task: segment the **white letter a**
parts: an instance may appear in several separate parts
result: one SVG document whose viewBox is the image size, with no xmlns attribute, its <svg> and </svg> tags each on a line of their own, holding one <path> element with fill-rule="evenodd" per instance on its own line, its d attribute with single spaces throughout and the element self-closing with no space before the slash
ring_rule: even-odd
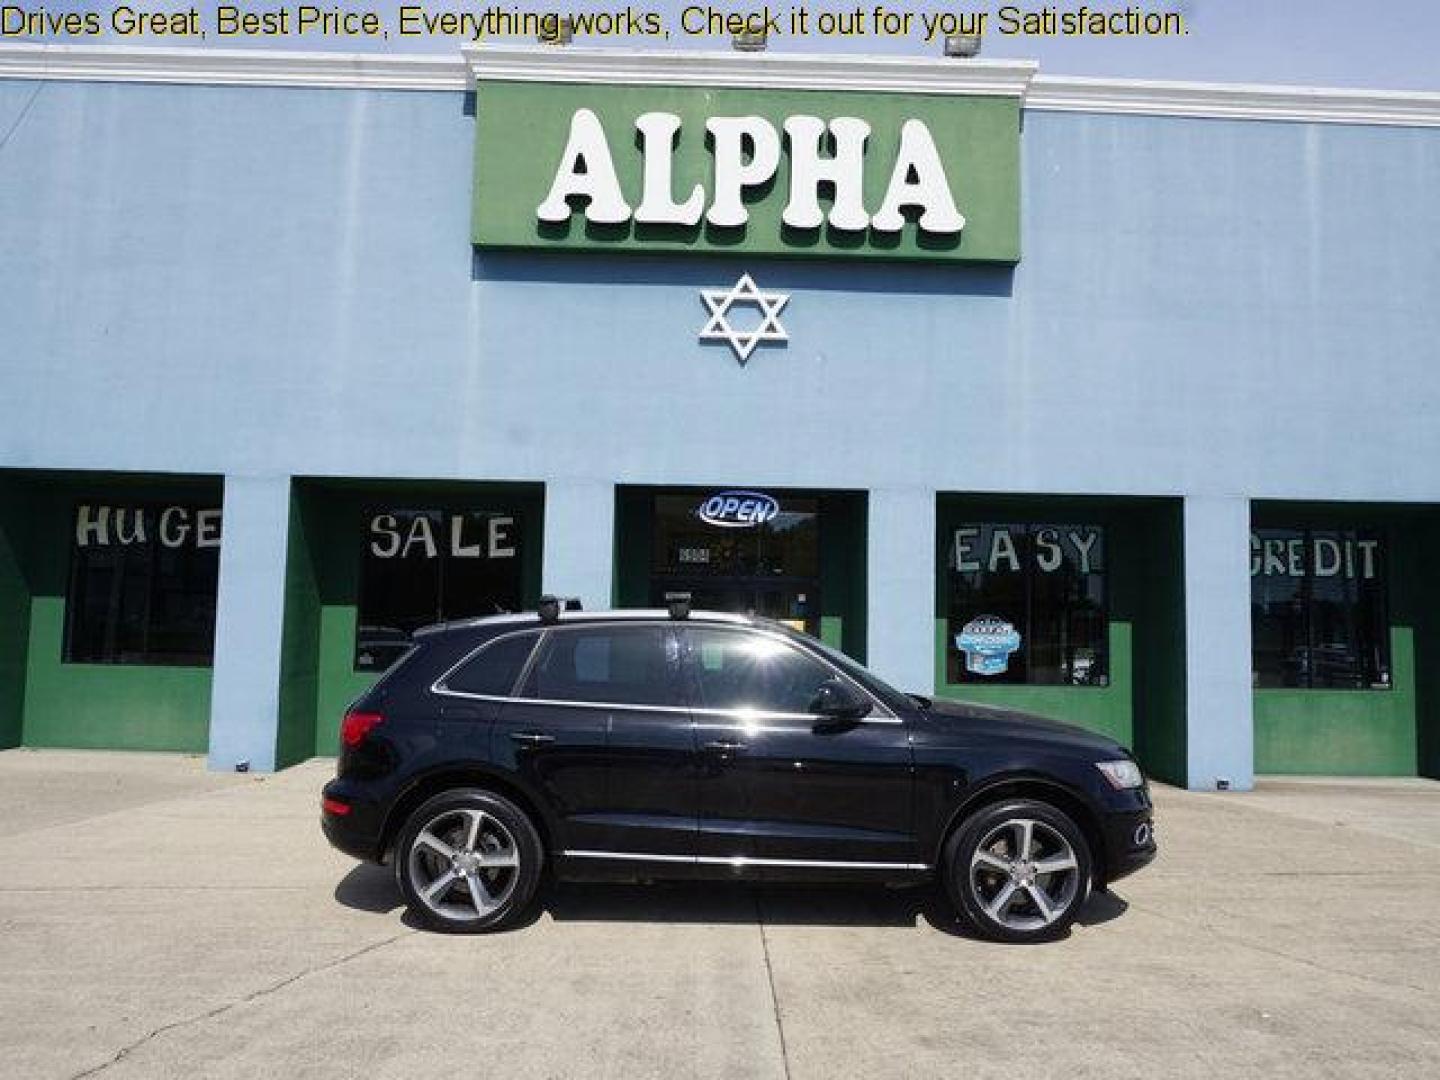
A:
<svg viewBox="0 0 1440 1080">
<path fill-rule="evenodd" d="M 922 121 L 911 119 L 903 123 L 898 156 L 882 206 L 874 215 L 871 222 L 873 228 L 882 232 L 900 232 L 904 227 L 903 208 L 918 208 L 920 212 L 918 226 L 928 233 L 951 234 L 962 232 L 966 221 L 956 206 L 940 156 L 930 131 Z M 916 180 L 909 180 L 912 170 Z"/>
<path fill-rule="evenodd" d="M 629 220 L 632 210 L 623 197 L 606 136 L 598 117 L 591 110 L 581 108 L 574 113 L 567 144 L 548 196 L 536 210 L 539 220 L 559 223 L 567 221 L 572 213 L 567 199 L 577 196 L 589 198 L 584 216 L 593 223 L 618 224 Z"/>
</svg>

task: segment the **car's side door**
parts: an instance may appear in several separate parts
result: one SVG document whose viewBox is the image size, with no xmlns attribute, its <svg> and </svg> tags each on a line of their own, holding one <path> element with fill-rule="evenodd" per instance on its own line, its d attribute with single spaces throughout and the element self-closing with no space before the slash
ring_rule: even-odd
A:
<svg viewBox="0 0 1440 1080">
<path fill-rule="evenodd" d="M 581 860 L 640 854 L 688 855 L 693 848 L 697 819 L 694 730 L 680 681 L 679 645 L 669 624 L 608 622 L 547 628 L 515 695 L 502 709 L 493 733 L 494 753 L 543 791 L 558 822 L 557 852 Z"/>
<path fill-rule="evenodd" d="M 743 857 L 764 865 L 844 864 L 837 869 L 867 865 L 910 866 L 920 862 L 914 827 L 912 754 L 905 724 L 876 700 L 869 715 L 848 723 L 829 723 L 810 710 L 819 686 L 838 677 L 856 684 L 818 656 L 777 634 L 748 628 L 689 624 L 684 630 L 687 681 L 692 697 L 701 762 L 699 854 L 703 857 Z"/>
</svg>

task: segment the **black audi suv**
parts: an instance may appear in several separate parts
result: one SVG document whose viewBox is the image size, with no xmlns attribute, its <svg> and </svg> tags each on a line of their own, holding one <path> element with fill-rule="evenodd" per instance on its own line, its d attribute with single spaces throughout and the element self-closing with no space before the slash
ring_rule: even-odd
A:
<svg viewBox="0 0 1440 1080">
<path fill-rule="evenodd" d="M 547 867 L 560 879 L 702 878 L 909 883 L 938 878 L 962 920 L 982 936 L 1014 942 L 1063 935 L 1090 892 L 1146 864 L 1156 853 L 1149 788 L 1130 753 L 1111 739 L 1026 714 L 899 693 L 840 652 L 774 621 L 690 610 L 682 602 L 660 611 L 570 612 L 547 600 L 538 614 L 484 618 L 423 629 L 410 649 L 344 717 L 337 777 L 324 787 L 321 821 L 331 843 L 358 859 L 393 862 L 399 887 L 415 916 L 433 928 L 454 931 L 500 930 L 522 918 Z"/>
</svg>

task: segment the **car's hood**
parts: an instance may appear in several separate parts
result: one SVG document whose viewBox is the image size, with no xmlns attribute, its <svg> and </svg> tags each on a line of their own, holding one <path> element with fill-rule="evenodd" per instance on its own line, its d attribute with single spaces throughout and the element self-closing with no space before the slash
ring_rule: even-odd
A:
<svg viewBox="0 0 1440 1080">
<path fill-rule="evenodd" d="M 1101 755 L 1124 756 L 1123 747 L 1113 739 L 1067 723 L 1019 711 L 965 702 L 935 699 L 926 714 L 939 725 L 969 732 L 1027 739 L 1089 751 Z"/>
</svg>

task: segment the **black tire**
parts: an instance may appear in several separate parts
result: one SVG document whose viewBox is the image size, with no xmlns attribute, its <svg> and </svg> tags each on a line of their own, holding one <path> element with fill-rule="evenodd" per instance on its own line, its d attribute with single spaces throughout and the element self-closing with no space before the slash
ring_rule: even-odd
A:
<svg viewBox="0 0 1440 1080">
<path fill-rule="evenodd" d="M 544 850 L 539 835 L 526 813 L 506 798 L 482 789 L 466 788 L 447 791 L 431 798 L 412 813 L 399 834 L 393 858 L 397 882 L 413 916 L 430 929 L 456 933 L 477 933 L 506 929 L 518 923 L 525 914 L 543 875 Z"/>
<path fill-rule="evenodd" d="M 947 840 L 942 857 L 944 886 L 963 923 L 978 935 L 991 940 L 1016 943 L 1052 940 L 1065 935 L 1088 897 L 1092 880 L 1092 854 L 1083 832 L 1070 816 L 1049 803 L 1030 799 L 1013 799 L 982 807 L 961 823 Z M 1024 857 L 1018 858 L 1028 822 L 1030 846 Z"/>
</svg>

